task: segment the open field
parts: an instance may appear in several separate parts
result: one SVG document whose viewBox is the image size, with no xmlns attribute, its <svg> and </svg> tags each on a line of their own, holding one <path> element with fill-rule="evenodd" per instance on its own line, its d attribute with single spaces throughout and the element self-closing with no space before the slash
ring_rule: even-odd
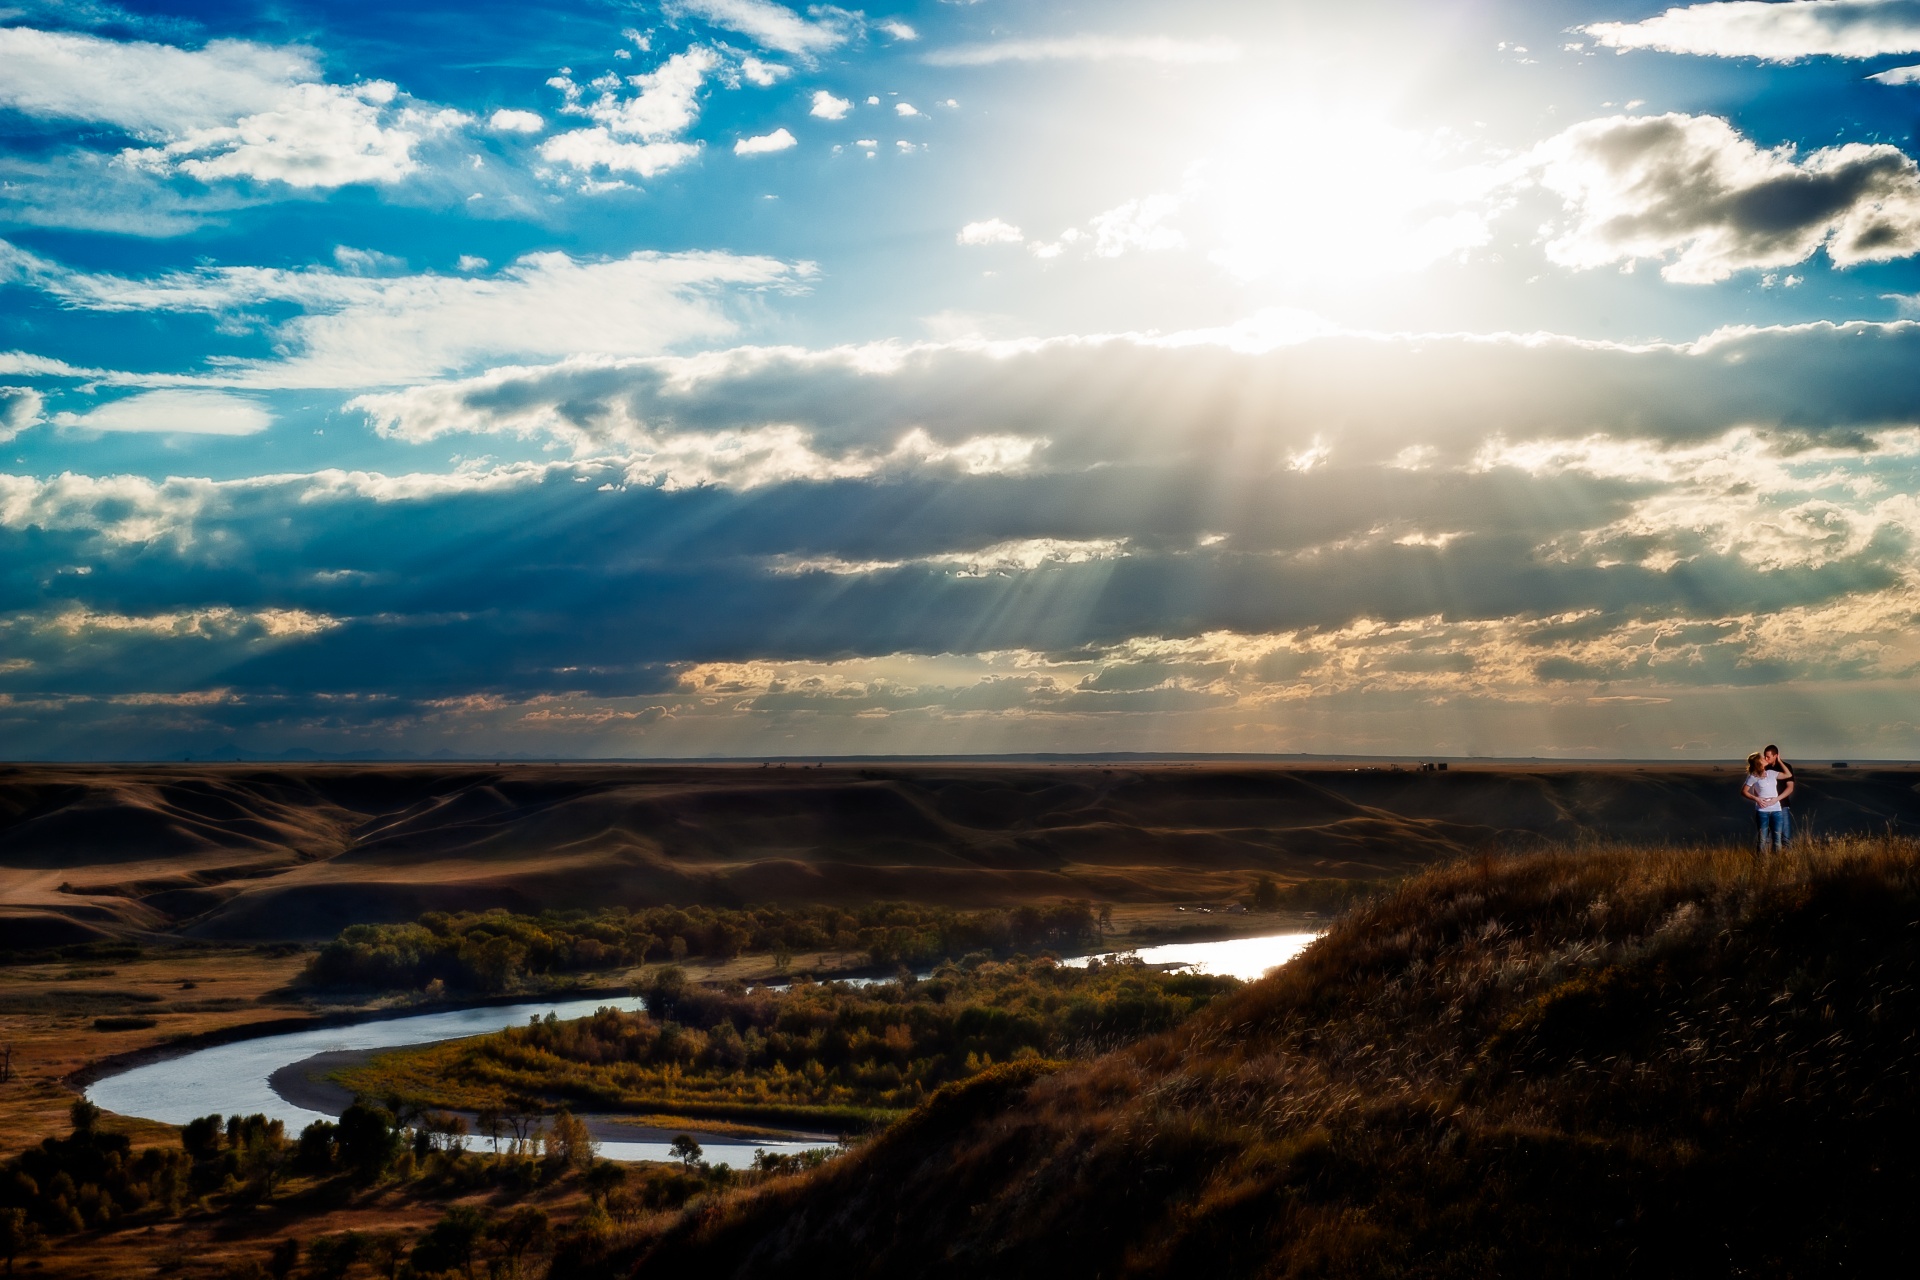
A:
<svg viewBox="0 0 1920 1280">
<path fill-rule="evenodd" d="M 281 990 L 297 975 L 306 956 L 224 948 L 172 951 L 121 960 L 0 966 L 0 1043 L 10 1047 L 12 1080 L 0 1086 L 0 1158 L 66 1130 L 73 1078 L 104 1059 L 148 1051 L 165 1044 L 314 1014 Z M 128 1135 L 136 1145 L 178 1142 L 173 1127 L 108 1116 L 103 1126 Z"/>
<path fill-rule="evenodd" d="M 1457 766 L 1444 773 L 1343 766 L 1071 764 L 778 767 L 736 765 L 284 766 L 11 766 L 0 770 L 0 919 L 16 949 L 114 937 L 255 941 L 327 939 L 352 922 L 411 920 L 427 910 L 582 908 L 698 903 L 910 901 L 980 907 L 1076 896 L 1143 909 L 1229 898 L 1263 873 L 1281 880 L 1390 878 L 1467 851 L 1599 838 L 1725 842 L 1747 837 L 1737 769 L 1709 766 Z M 1807 766 L 1802 821 L 1834 833 L 1920 823 L 1920 767 L 1888 766 L 1836 771 Z"/>
</svg>

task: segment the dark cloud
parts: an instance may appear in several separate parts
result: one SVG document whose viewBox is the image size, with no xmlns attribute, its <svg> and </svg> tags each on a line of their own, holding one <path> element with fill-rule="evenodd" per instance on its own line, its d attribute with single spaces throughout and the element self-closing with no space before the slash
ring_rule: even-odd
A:
<svg viewBox="0 0 1920 1280">
<path fill-rule="evenodd" d="M 1720 117 L 1671 114 L 1651 117 L 1619 116 L 1579 124 L 1543 146 L 1545 184 L 1567 200 L 1577 222 L 1548 247 L 1558 261 L 1582 267 L 1645 257 L 1674 257 L 1662 270 L 1665 278 L 1686 283 L 1710 283 L 1746 269 L 1795 265 L 1823 248 L 1839 267 L 1906 257 L 1920 250 L 1920 166 L 1894 145 L 1857 143 L 1819 150 L 1799 162 L 1787 151 L 1765 151 Z M 1840 6 L 1803 4 L 1793 7 L 1810 13 Z"/>
<path fill-rule="evenodd" d="M 1910 510 L 1896 497 L 1916 484 L 1914 327 L 1862 325 L 1729 334 L 1694 347 L 1631 351 L 1561 342 L 1338 339 L 1256 355 L 1125 342 L 1049 344 L 1007 356 L 931 347 L 877 372 L 850 359 L 779 352 L 713 357 L 692 382 L 673 382 L 664 363 L 501 376 L 491 391 L 622 427 L 573 460 L 406 477 L 334 473 L 234 481 L 0 477 L 0 707 L 19 743 L 192 740 L 442 742 L 692 741 L 701 724 L 862 717 L 862 734 L 894 717 L 1262 716 L 1282 698 L 1519 699 L 1600 682 L 1744 688 L 1789 679 L 1872 679 L 1908 663 L 1888 629 L 1912 614 Z M 641 435 L 758 430 L 778 406 L 805 449 L 789 475 L 687 486 L 622 484 Z M 941 447 L 982 435 L 1041 435 L 1053 443 L 1026 469 L 903 462 L 814 476 L 807 460 L 880 453 L 914 428 Z"/>
</svg>

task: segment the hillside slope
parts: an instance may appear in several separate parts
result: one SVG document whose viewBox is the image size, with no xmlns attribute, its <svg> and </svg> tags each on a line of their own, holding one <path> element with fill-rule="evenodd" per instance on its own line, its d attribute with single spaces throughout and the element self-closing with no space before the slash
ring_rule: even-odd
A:
<svg viewBox="0 0 1920 1280">
<path fill-rule="evenodd" d="M 1906 1252 L 1920 1163 L 1920 846 L 1892 841 L 1829 846 L 1758 869 L 1744 853 L 1601 851 L 1467 862 L 1429 873 L 1355 913 L 1295 963 L 1158 1039 L 1079 1067 L 1013 1067 L 943 1095 L 867 1148 L 816 1173 L 713 1202 L 629 1254 L 638 1275 L 920 1277 L 1321 1276 L 1796 1276 L 1883 1272 Z"/>
<path fill-rule="evenodd" d="M 0 918 L 19 947 L 107 934 L 176 933 L 237 940 L 325 939 L 351 923 L 409 920 L 428 910 L 903 900 L 989 907 L 1063 896 L 1137 902 L 1191 901 L 1237 893 L 1255 877 L 1388 878 L 1475 849 L 1605 837 L 1723 840 L 1745 832 L 1736 772 L 1710 767 L 1466 767 L 1442 773 L 1265 765 L 922 765 L 799 767 L 600 765 L 470 766 L 0 766 Z M 1919 769 L 1879 767 L 1846 771 L 1804 770 L 1808 815 L 1825 830 L 1875 830 L 1920 818 Z"/>
</svg>

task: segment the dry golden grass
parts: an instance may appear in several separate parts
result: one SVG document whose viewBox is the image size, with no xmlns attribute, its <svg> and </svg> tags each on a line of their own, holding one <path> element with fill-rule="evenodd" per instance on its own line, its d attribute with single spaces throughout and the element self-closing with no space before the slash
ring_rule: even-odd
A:
<svg viewBox="0 0 1920 1280">
<path fill-rule="evenodd" d="M 1920 845 L 1883 838 L 1813 843 L 1765 863 L 1738 849 L 1607 846 L 1456 862 L 1356 910 L 1294 964 L 1163 1036 L 1084 1066 L 960 1087 L 856 1155 L 809 1176 L 701 1208 L 632 1252 L 646 1274 L 879 1276 L 1419 1276 L 1818 1275 L 1882 1271 L 1905 1255 L 1907 1210 L 1920 1190 L 1920 1042 Z"/>
<path fill-rule="evenodd" d="M 133 958 L 0 966 L 0 1045 L 12 1045 L 14 1081 L 0 1085 L 0 1158 L 65 1131 L 76 1078 L 105 1060 L 156 1048 L 176 1040 L 269 1021 L 313 1016 L 284 989 L 299 973 L 305 955 L 271 955 L 248 949 L 212 949 L 201 951 L 166 951 Z M 177 1143 L 174 1128 L 128 1117 L 108 1117 L 108 1128 L 128 1134 L 137 1145 Z M 101 1030 L 95 1020 L 118 1015 L 153 1019 L 152 1027 L 127 1030 Z"/>
</svg>

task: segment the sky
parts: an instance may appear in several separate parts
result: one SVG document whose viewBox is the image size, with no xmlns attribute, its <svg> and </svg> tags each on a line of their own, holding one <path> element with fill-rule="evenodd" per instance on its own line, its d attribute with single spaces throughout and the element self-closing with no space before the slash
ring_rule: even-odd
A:
<svg viewBox="0 0 1920 1280">
<path fill-rule="evenodd" d="M 249 754 L 667 757 L 1142 751 L 1728 759 L 1776 740 L 1794 757 L 1920 758 L 1920 0 L 1729 0 L 1678 7 L 1590 0 L 924 1 L 868 10 L 744 0 L 552 4 L 16 3 L 0 9 L 0 758 L 113 759 Z"/>
</svg>

